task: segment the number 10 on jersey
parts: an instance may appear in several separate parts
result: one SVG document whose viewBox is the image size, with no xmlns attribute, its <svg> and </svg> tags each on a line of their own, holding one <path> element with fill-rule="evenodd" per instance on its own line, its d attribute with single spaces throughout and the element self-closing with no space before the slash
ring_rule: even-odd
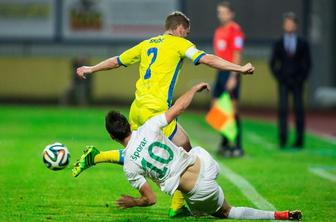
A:
<svg viewBox="0 0 336 222">
<path fill-rule="evenodd" d="M 156 161 L 160 165 L 168 164 L 169 162 L 173 160 L 174 156 L 174 154 L 171 148 L 168 146 L 164 144 L 157 141 L 157 142 L 152 143 L 149 147 L 148 150 L 149 155 L 154 162 Z M 153 165 L 155 164 L 148 162 L 144 157 L 141 162 L 141 164 L 144 170 L 147 169 L 148 169 L 151 171 L 153 171 L 158 174 L 159 179 L 161 179 L 165 177 L 167 173 L 168 169 L 167 167 L 163 167 L 161 170 L 158 166 Z M 166 159 L 160 156 L 159 156 L 153 152 L 154 147 L 156 147 L 164 150 L 167 152 L 168 156 Z"/>
</svg>

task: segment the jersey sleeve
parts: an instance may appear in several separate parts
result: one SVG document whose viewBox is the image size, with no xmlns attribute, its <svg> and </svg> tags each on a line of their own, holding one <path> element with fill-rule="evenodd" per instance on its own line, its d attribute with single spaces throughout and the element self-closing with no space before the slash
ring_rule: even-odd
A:
<svg viewBox="0 0 336 222">
<path fill-rule="evenodd" d="M 120 55 L 117 58 L 118 63 L 119 65 L 128 66 L 133 64 L 139 62 L 141 57 L 141 53 L 144 43 L 144 41 L 125 51 Z"/>
<path fill-rule="evenodd" d="M 183 58 L 187 57 L 189 59 L 196 65 L 198 65 L 201 58 L 202 57 L 207 54 L 204 51 L 198 50 L 194 44 L 189 41 L 185 39 L 183 39 L 179 44 L 179 52 L 182 57 Z"/>
<path fill-rule="evenodd" d="M 157 115 L 153 117 L 145 122 L 144 127 L 146 127 L 154 131 L 158 131 L 162 129 L 164 127 L 168 125 L 167 119 L 166 118 L 165 113 L 164 113 Z"/>
<path fill-rule="evenodd" d="M 125 172 L 125 173 L 129 182 L 133 188 L 138 189 L 136 190 L 140 190 L 142 186 L 146 183 L 146 180 L 144 176 L 136 172 L 126 171 Z"/>
<path fill-rule="evenodd" d="M 241 30 L 239 29 L 235 31 L 232 38 L 233 44 L 233 50 L 237 51 L 241 51 L 243 49 L 244 41 L 244 36 Z"/>
</svg>

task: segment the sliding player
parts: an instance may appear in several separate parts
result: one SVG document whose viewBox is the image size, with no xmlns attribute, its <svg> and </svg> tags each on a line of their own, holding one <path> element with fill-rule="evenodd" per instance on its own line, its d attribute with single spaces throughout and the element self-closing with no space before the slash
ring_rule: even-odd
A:
<svg viewBox="0 0 336 222">
<path fill-rule="evenodd" d="M 223 191 L 216 181 L 219 172 L 219 168 L 217 163 L 210 155 L 207 151 L 200 147 L 195 147 L 188 153 L 181 147 L 177 146 L 168 139 L 163 133 L 162 129 L 168 125 L 178 117 L 190 104 L 195 94 L 205 89 L 209 89 L 208 83 L 200 83 L 192 88 L 179 98 L 171 108 L 164 113 L 155 116 L 151 118 L 135 131 L 131 131 L 130 125 L 128 121 L 123 115 L 118 112 L 112 111 L 107 114 L 105 124 L 110 137 L 124 146 L 124 171 L 131 185 L 140 191 L 141 196 L 138 198 L 123 195 L 117 202 L 118 208 L 129 208 L 139 206 L 150 206 L 156 203 L 156 199 L 155 195 L 145 177 L 151 178 L 160 188 L 162 191 L 172 196 L 176 189 L 182 192 L 190 208 L 193 215 L 212 215 L 220 218 L 243 219 L 297 220 L 301 220 L 302 216 L 301 211 L 266 211 L 245 207 L 231 207 L 224 198 Z"/>
<path fill-rule="evenodd" d="M 188 58 L 196 65 L 201 63 L 220 70 L 225 70 L 249 74 L 253 73 L 254 67 L 249 63 L 244 66 L 236 65 L 211 54 L 207 54 L 199 50 L 189 41 L 185 39 L 190 31 L 190 21 L 182 12 L 175 12 L 166 17 L 165 28 L 165 33 L 161 35 L 145 40 L 120 55 L 108 59 L 94 66 L 87 66 L 81 67 L 77 70 L 77 74 L 83 78 L 88 74 L 104 70 L 114 69 L 123 66 L 128 66 L 140 62 L 139 67 L 140 76 L 136 84 L 135 100 L 133 102 L 130 109 L 129 118 L 131 129 L 135 130 L 152 117 L 168 110 L 171 106 L 173 93 L 182 65 L 184 59 Z M 122 150 L 117 150 L 101 152 L 93 148 L 89 148 L 84 153 L 79 161 L 75 166 L 73 170 L 73 175 L 78 176 L 81 172 L 97 163 L 108 162 L 113 162 L 122 164 L 123 160 Z M 163 128 L 163 133 L 175 144 L 182 147 L 187 151 L 191 150 L 191 145 L 188 136 L 175 119 L 171 123 Z M 176 215 L 183 205 L 183 195 L 177 193 L 173 199 L 169 215 L 172 216 Z"/>
</svg>

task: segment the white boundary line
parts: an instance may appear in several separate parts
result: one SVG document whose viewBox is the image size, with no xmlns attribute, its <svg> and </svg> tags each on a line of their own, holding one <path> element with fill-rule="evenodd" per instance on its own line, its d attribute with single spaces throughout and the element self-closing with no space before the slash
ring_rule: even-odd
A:
<svg viewBox="0 0 336 222">
<path fill-rule="evenodd" d="M 334 145 L 336 144 L 336 137 L 326 133 L 322 133 L 311 129 L 307 131 L 309 132 L 307 133 L 309 133 L 314 136 L 316 137 L 320 137 L 321 138 L 325 141 L 330 143 Z"/>
<path fill-rule="evenodd" d="M 220 174 L 225 177 L 240 190 L 245 197 L 258 208 L 265 210 L 276 210 L 276 208 L 269 202 L 254 188 L 252 184 L 251 184 L 243 177 L 236 173 L 228 167 L 221 162 L 217 161 L 220 166 L 221 170 L 224 173 Z M 198 141 L 192 138 L 193 141 L 197 144 L 202 145 Z"/>
<path fill-rule="evenodd" d="M 328 172 L 324 169 L 320 167 L 311 167 L 310 166 L 309 171 L 312 173 L 318 176 L 328 180 L 332 182 L 336 182 L 336 175 L 332 174 Z"/>
<path fill-rule="evenodd" d="M 252 142 L 260 144 L 263 148 L 266 148 L 270 150 L 274 150 L 276 148 L 275 145 L 267 141 L 266 140 L 255 133 L 251 132 L 250 132 L 246 134 Z"/>
<path fill-rule="evenodd" d="M 334 145 L 336 144 L 336 136 L 323 132 L 319 132 L 318 130 L 314 130 L 314 129 L 307 128 L 307 132 L 314 136 L 320 137 L 324 140 Z M 272 120 L 265 118 L 260 117 L 260 118 L 253 116 L 247 116 L 246 119 L 249 120 L 253 121 L 266 122 L 269 124 L 276 124 L 277 119 Z M 295 127 L 290 125 L 289 129 L 294 129 Z"/>
<path fill-rule="evenodd" d="M 261 148 L 264 148 L 269 150 L 273 150 L 277 149 L 276 145 L 273 144 L 257 134 L 253 132 L 246 132 L 246 136 L 254 143 L 255 143 L 259 144 Z M 303 149 L 307 152 L 312 153 L 310 154 L 316 155 L 316 151 L 317 152 L 322 149 L 324 149 L 321 147 L 317 147 L 313 150 L 314 149 L 308 150 L 310 149 Z M 336 151 L 330 151 L 333 153 Z M 328 141 L 331 143 L 332 143 L 332 141 Z M 328 156 L 332 156 L 330 155 L 325 155 Z M 325 139 L 327 138 L 323 138 L 321 139 Z"/>
<path fill-rule="evenodd" d="M 226 177 L 230 182 L 239 188 L 241 192 L 245 195 L 247 199 L 251 201 L 257 208 L 265 210 L 276 210 L 276 208 L 261 195 L 247 180 L 238 174 L 233 171 L 222 163 L 218 163 L 220 164 L 221 171 L 223 172 L 222 176 Z"/>
</svg>

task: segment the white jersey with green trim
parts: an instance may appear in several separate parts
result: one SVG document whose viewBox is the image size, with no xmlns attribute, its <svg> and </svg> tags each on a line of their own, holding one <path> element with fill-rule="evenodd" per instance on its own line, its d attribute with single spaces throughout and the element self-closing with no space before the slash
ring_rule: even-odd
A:
<svg viewBox="0 0 336 222">
<path fill-rule="evenodd" d="M 145 184 L 146 180 L 145 178 L 149 178 L 159 185 L 160 189 L 167 194 L 172 195 L 179 185 L 180 177 L 181 173 L 189 166 L 195 163 L 196 159 L 196 155 L 187 153 L 182 147 L 179 147 L 172 143 L 163 133 L 161 129 L 168 124 L 164 113 L 159 115 L 155 116 L 147 121 L 135 131 L 133 131 L 129 142 L 124 151 L 124 166 L 123 168 L 128 180 L 133 187 L 139 190 Z"/>
</svg>

